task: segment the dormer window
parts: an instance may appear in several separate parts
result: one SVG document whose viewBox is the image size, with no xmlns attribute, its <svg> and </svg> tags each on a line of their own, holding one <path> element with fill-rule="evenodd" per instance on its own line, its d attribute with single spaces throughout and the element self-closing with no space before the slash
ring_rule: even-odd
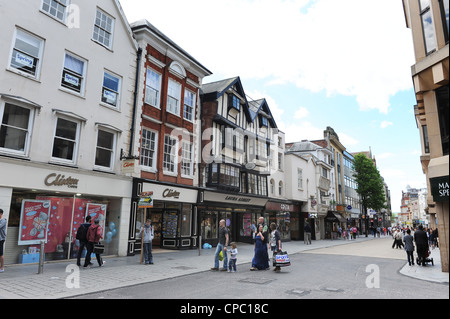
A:
<svg viewBox="0 0 450 319">
<path fill-rule="evenodd" d="M 262 116 L 260 118 L 260 126 L 268 127 L 268 119 L 266 117 Z"/>
<path fill-rule="evenodd" d="M 240 99 L 236 96 L 232 94 L 230 94 L 229 97 L 229 108 L 232 108 L 238 111 L 240 111 Z"/>
</svg>

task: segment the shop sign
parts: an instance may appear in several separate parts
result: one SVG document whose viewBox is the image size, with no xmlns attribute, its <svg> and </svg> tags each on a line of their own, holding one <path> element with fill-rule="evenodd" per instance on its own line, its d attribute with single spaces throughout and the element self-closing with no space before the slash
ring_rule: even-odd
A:
<svg viewBox="0 0 450 319">
<path fill-rule="evenodd" d="M 449 201 L 449 176 L 440 176 L 442 177 L 430 178 L 430 183 L 431 191 L 433 198 L 434 202 L 440 202 Z"/>
<path fill-rule="evenodd" d="M 181 193 L 178 191 L 171 189 L 165 189 L 162 194 L 163 198 L 174 198 L 178 199 L 179 198 Z"/>
<path fill-rule="evenodd" d="M 123 160 L 122 165 L 122 173 L 125 174 L 131 174 L 135 173 L 136 168 L 137 164 L 137 160 L 133 159 L 129 159 L 127 160 Z"/>
<path fill-rule="evenodd" d="M 69 188 L 77 188 L 78 186 L 78 181 L 80 180 L 70 177 L 72 176 L 66 177 L 64 175 L 53 173 L 51 174 L 50 174 L 45 178 L 44 182 L 46 186 L 66 186 Z"/>
<path fill-rule="evenodd" d="M 268 202 L 266 205 L 266 210 L 278 211 L 291 212 L 299 212 L 299 208 L 297 205 L 280 203 L 272 202 Z"/>
<path fill-rule="evenodd" d="M 267 199 L 261 198 L 256 198 L 244 196 L 237 195 L 221 194 L 222 193 L 209 192 L 205 191 L 204 194 L 203 200 L 206 201 L 218 202 L 223 203 L 228 203 L 253 205 L 258 206 L 263 206 L 267 203 Z"/>
</svg>

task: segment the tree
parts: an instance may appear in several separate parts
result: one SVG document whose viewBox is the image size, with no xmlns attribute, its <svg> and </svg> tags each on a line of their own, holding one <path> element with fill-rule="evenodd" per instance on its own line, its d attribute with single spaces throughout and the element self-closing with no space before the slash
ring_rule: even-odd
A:
<svg viewBox="0 0 450 319">
<path fill-rule="evenodd" d="M 367 209 L 370 208 L 376 211 L 380 211 L 382 208 L 386 208 L 383 180 L 378 170 L 370 159 L 361 153 L 354 156 L 353 168 L 355 172 L 354 177 L 358 186 L 356 191 L 360 196 L 362 204 L 363 214 L 367 216 Z M 366 238 L 368 235 L 368 220 L 366 216 Z"/>
</svg>

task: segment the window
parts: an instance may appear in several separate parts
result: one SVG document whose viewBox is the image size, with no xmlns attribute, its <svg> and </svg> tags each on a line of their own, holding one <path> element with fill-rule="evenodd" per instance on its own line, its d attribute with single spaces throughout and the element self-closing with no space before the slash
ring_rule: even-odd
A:
<svg viewBox="0 0 450 319">
<path fill-rule="evenodd" d="M 114 25 L 114 19 L 110 16 L 102 11 L 97 9 L 95 22 L 93 36 L 93 40 L 101 44 L 110 49 L 112 48 L 113 31 Z"/>
<path fill-rule="evenodd" d="M 279 183 L 279 196 L 282 196 L 283 192 L 283 183 L 281 180 Z"/>
<path fill-rule="evenodd" d="M 97 142 L 95 162 L 95 165 L 101 168 L 106 168 L 113 169 L 114 150 L 115 138 L 115 134 L 104 130 L 99 129 L 98 131 Z"/>
<path fill-rule="evenodd" d="M 167 111 L 176 115 L 180 116 L 180 109 L 181 89 L 181 85 L 173 80 L 169 79 L 168 86 L 167 108 Z"/>
<path fill-rule="evenodd" d="M 229 94 L 229 107 L 239 111 L 240 109 L 240 101 L 238 97 L 236 96 L 231 94 L 230 96 Z"/>
<path fill-rule="evenodd" d="M 261 121 L 260 123 L 261 125 L 262 126 L 268 127 L 268 119 L 266 117 L 262 116 L 260 117 Z"/>
<path fill-rule="evenodd" d="M 282 153 L 278 153 L 278 170 L 282 170 L 283 168 L 282 162 L 283 160 L 283 155 Z"/>
<path fill-rule="evenodd" d="M 187 176 L 192 176 L 193 174 L 193 155 L 192 144 L 188 142 L 183 142 L 182 144 L 182 148 L 181 169 L 181 174 Z"/>
<path fill-rule="evenodd" d="M 141 152 L 140 165 L 150 169 L 156 170 L 156 165 L 157 137 L 157 133 L 153 131 L 147 129 L 143 129 L 142 133 L 141 148 Z"/>
<path fill-rule="evenodd" d="M 165 172 L 172 173 L 176 173 L 177 171 L 177 139 L 175 138 L 170 137 L 169 135 L 165 135 L 164 140 L 163 164 L 163 171 Z"/>
<path fill-rule="evenodd" d="M 297 171 L 297 176 L 298 188 L 301 189 L 303 188 L 303 184 L 302 169 L 298 168 Z"/>
<path fill-rule="evenodd" d="M 43 45 L 44 41 L 38 37 L 34 36 L 29 33 L 19 29 L 16 29 L 14 44 L 10 61 L 10 66 L 15 69 L 28 75 L 30 75 L 35 78 L 39 78 L 39 74 L 42 56 L 43 49 Z"/>
<path fill-rule="evenodd" d="M 427 125 L 424 125 L 422 126 L 423 138 L 424 152 L 426 153 L 430 153 L 429 143 L 428 134 Z"/>
<path fill-rule="evenodd" d="M 3 104 L 5 105 L 0 104 L 0 115 L 1 119 L 0 134 L 0 150 L 15 153 L 22 155 L 26 155 L 28 150 L 32 126 L 32 121 L 34 110 L 7 103 Z"/>
<path fill-rule="evenodd" d="M 195 94 L 189 91 L 190 90 L 185 90 L 184 103 L 184 118 L 190 121 L 193 121 L 195 113 Z"/>
<path fill-rule="evenodd" d="M 442 149 L 443 155 L 449 155 L 449 121 L 448 123 L 449 115 L 449 85 L 445 85 L 435 90 L 436 95 L 438 114 L 440 130 Z"/>
<path fill-rule="evenodd" d="M 68 6 L 70 1 L 68 0 L 43 0 L 42 5 L 42 10 L 51 16 L 62 22 L 64 22 L 66 17 L 67 9 Z"/>
<path fill-rule="evenodd" d="M 275 191 L 275 183 L 273 179 L 271 179 L 270 182 L 270 191 L 271 195 L 274 195 Z"/>
<path fill-rule="evenodd" d="M 420 13 L 422 24 L 422 28 L 425 46 L 425 50 L 427 55 L 428 55 L 435 51 L 437 47 L 436 36 L 432 17 L 432 13 L 430 5 L 430 0 L 419 0 L 420 4 Z"/>
<path fill-rule="evenodd" d="M 145 98 L 145 103 L 146 103 L 155 107 L 160 108 L 160 102 L 161 80 L 161 75 L 157 73 L 151 69 L 147 69 L 146 81 Z"/>
<path fill-rule="evenodd" d="M 77 93 L 81 94 L 84 89 L 84 81 L 86 70 L 86 62 L 70 54 L 66 53 L 65 56 L 64 67 L 63 71 L 62 76 L 61 86 Z"/>
<path fill-rule="evenodd" d="M 72 163 L 76 163 L 77 143 L 79 132 L 79 126 L 77 122 L 72 121 L 61 118 L 57 118 L 57 122 L 54 136 L 52 154 L 52 158 L 65 161 Z"/>
<path fill-rule="evenodd" d="M 444 35 L 446 43 L 450 42 L 449 41 L 449 0 L 440 0 L 440 6 L 442 21 L 443 23 Z"/>
<path fill-rule="evenodd" d="M 121 82 L 120 78 L 109 73 L 105 71 L 104 74 L 102 94 L 102 102 L 103 102 L 109 105 L 116 107 L 118 106 L 120 86 Z"/>
</svg>

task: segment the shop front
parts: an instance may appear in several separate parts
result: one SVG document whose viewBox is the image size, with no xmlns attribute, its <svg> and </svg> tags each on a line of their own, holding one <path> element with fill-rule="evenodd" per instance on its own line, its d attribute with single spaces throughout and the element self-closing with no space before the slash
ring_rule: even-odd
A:
<svg viewBox="0 0 450 319">
<path fill-rule="evenodd" d="M 346 226 L 347 221 L 346 220 L 339 212 L 332 211 L 328 211 L 327 215 L 325 218 L 325 239 L 335 239 L 339 238 L 340 234 L 340 229 L 344 229 Z"/>
<path fill-rule="evenodd" d="M 284 201 L 282 202 L 269 200 L 265 207 L 265 217 L 268 218 L 268 224 L 275 223 L 280 234 L 282 241 L 299 240 L 303 240 L 304 235 L 303 234 L 305 216 L 300 212 L 300 205 L 290 201 Z"/>
<path fill-rule="evenodd" d="M 196 206 L 197 198 L 197 189 L 177 185 L 157 183 L 141 179 L 135 179 L 133 183 L 133 197 L 130 215 L 130 227 L 128 241 L 128 256 L 140 254 L 142 241 L 141 231 L 142 227 L 147 219 L 151 219 L 154 232 L 153 247 L 157 247 L 169 249 L 187 249 L 197 247 L 197 229 L 196 218 L 197 210 Z"/>
<path fill-rule="evenodd" d="M 49 165 L 44 168 L 37 165 L 19 165 L 5 161 L 2 165 L 2 177 L 0 183 L 0 206 L 6 212 L 4 216 L 8 221 L 7 236 L 5 244 L 5 264 L 12 264 L 38 262 L 41 251 L 41 242 L 45 243 L 45 261 L 73 259 L 77 257 L 80 244 L 76 237 L 77 228 L 85 221 L 87 216 L 91 216 L 92 220 L 99 219 L 103 230 L 103 244 L 105 244 L 105 255 L 126 255 L 125 246 L 120 245 L 121 230 L 128 229 L 128 218 L 121 218 L 124 210 L 128 211 L 130 200 L 129 191 L 131 187 L 131 178 L 114 177 L 96 172 L 83 173 L 74 169 L 55 167 Z M 81 254 L 84 258 L 86 250 Z"/>
<path fill-rule="evenodd" d="M 237 194 L 229 194 L 217 192 L 200 190 L 199 193 L 199 202 L 198 207 L 199 217 L 198 221 L 200 230 L 200 235 L 202 238 L 202 243 L 208 243 L 215 247 L 218 242 L 218 233 L 220 220 L 225 220 L 230 236 L 230 242 L 234 241 L 248 243 L 253 243 L 253 238 L 254 230 L 258 222 L 259 217 L 265 217 L 265 223 L 268 224 L 269 218 L 263 214 L 268 198 L 260 197 L 245 196 Z"/>
</svg>

